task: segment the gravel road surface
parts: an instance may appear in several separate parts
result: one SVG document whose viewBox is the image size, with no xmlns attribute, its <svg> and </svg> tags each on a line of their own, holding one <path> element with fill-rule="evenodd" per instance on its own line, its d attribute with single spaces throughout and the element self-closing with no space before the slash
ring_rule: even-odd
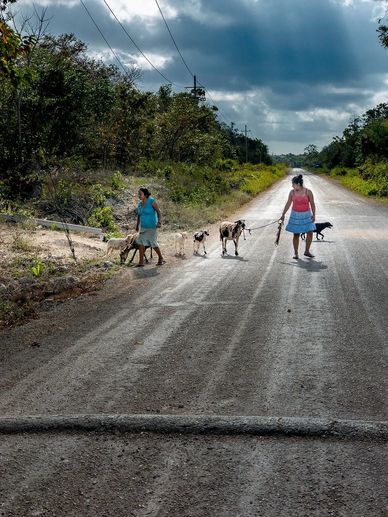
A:
<svg viewBox="0 0 388 517">
<path fill-rule="evenodd" d="M 388 261 L 388 206 L 367 200 L 322 177 L 305 174 L 305 184 L 315 192 L 318 222 L 330 221 L 334 228 L 325 230 L 325 240 L 313 243 L 314 259 L 292 259 L 292 234 L 282 233 L 279 247 L 274 246 L 276 224 L 257 229 L 240 242 L 240 255 L 235 258 L 231 241 L 227 246 L 231 254 L 223 258 L 217 235 L 212 235 L 207 256 L 190 257 L 178 267 L 150 265 L 112 280 L 101 292 L 56 306 L 35 321 L 0 334 L 0 413 L 3 418 L 98 415 L 166 415 L 229 416 L 251 416 L 356 421 L 372 426 L 387 421 Z M 316 516 L 371 517 L 388 515 L 388 461 L 386 438 L 331 436 L 289 436 L 286 431 L 271 435 L 153 432 L 124 432 L 118 429 L 82 431 L 58 429 L 47 432 L 36 431 L 1 434 L 0 448 L 0 514 L 8 516 L 72 515 L 77 516 L 260 516 L 267 517 Z M 290 176 L 257 198 L 235 216 L 244 218 L 252 229 L 278 219 L 290 189 Z"/>
</svg>

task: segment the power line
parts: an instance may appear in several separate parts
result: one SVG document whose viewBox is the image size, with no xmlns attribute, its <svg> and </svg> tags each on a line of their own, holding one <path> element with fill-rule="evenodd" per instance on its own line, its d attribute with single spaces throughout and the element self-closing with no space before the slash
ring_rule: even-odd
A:
<svg viewBox="0 0 388 517">
<path fill-rule="evenodd" d="M 135 47 L 141 54 L 156 72 L 168 82 L 178 87 L 182 87 L 181 86 L 167 78 L 163 73 L 158 70 L 158 69 L 143 52 L 134 40 L 130 35 L 118 18 L 106 0 L 103 0 L 105 4 L 117 22 L 130 40 Z"/>
<path fill-rule="evenodd" d="M 129 76 L 129 75 L 123 64 L 111 46 L 93 17 L 83 1 L 84 0 L 80 0 L 81 3 L 87 13 L 95 26 L 102 37 L 114 56 L 117 61 L 123 70 L 125 75 Z"/>
<path fill-rule="evenodd" d="M 213 104 L 216 107 L 221 119 L 223 119 L 224 123 L 227 125 L 229 125 L 226 119 L 226 115 L 220 109 L 216 104 L 217 104 L 211 96 L 208 89 L 202 84 L 200 82 L 199 84 L 205 91 L 210 100 Z"/>
<path fill-rule="evenodd" d="M 169 34 L 181 58 L 183 63 L 193 78 L 194 76 L 193 72 L 190 69 L 181 52 L 176 42 L 167 22 L 165 18 L 161 8 L 158 2 L 158 0 L 154 0 L 159 10 L 163 20 L 165 24 Z"/>
</svg>

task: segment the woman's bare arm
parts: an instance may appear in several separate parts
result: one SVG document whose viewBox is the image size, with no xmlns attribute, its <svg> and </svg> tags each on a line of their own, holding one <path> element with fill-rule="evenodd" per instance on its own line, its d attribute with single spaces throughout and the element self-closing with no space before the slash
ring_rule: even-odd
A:
<svg viewBox="0 0 388 517">
<path fill-rule="evenodd" d="M 156 212 L 158 217 L 158 220 L 157 227 L 160 227 L 161 225 L 162 218 L 161 217 L 161 213 L 159 208 L 155 200 L 152 204 L 152 206 Z"/>
<path fill-rule="evenodd" d="M 291 205 L 292 201 L 292 190 L 289 194 L 288 199 L 283 210 L 283 212 L 281 218 L 283 220 L 288 210 Z"/>
<path fill-rule="evenodd" d="M 309 199 L 312 212 L 312 221 L 315 222 L 315 216 L 316 210 L 314 198 L 313 194 L 311 190 L 308 190 L 308 197 Z"/>
</svg>

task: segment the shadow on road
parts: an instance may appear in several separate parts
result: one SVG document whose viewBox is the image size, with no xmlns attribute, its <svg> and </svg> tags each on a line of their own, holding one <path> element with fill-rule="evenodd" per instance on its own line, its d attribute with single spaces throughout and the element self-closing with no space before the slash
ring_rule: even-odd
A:
<svg viewBox="0 0 388 517">
<path fill-rule="evenodd" d="M 159 275 L 160 273 L 160 266 L 156 266 L 149 265 L 147 268 L 147 266 L 140 268 L 134 269 L 136 276 L 141 277 L 154 277 Z"/>
<path fill-rule="evenodd" d="M 279 263 L 287 265 L 289 266 L 298 267 L 310 272 L 319 272 L 328 268 L 329 267 L 321 262 L 314 260 L 305 260 L 299 259 L 292 262 L 281 262 Z"/>
<path fill-rule="evenodd" d="M 224 255 L 220 257 L 223 259 L 235 260 L 245 262 L 249 262 L 249 260 L 239 256 L 229 255 Z"/>
</svg>

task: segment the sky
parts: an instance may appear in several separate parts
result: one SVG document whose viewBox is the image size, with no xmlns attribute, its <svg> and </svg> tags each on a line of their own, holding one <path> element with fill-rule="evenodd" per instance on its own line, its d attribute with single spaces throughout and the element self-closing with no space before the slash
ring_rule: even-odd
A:
<svg viewBox="0 0 388 517">
<path fill-rule="evenodd" d="M 189 71 L 177 51 L 160 14 L 156 0 L 106 0 L 128 33 L 156 68 L 170 81 L 174 83 L 173 90 L 178 92 L 193 84 L 192 72 L 207 90 L 207 102 L 218 107 L 219 120 L 243 132 L 246 124 L 250 137 L 262 139 L 272 154 L 301 153 L 311 143 L 320 149 L 343 131 L 353 118 L 382 102 L 388 102 L 388 51 L 380 45 L 376 31 L 379 18 L 384 15 L 387 2 L 376 0 L 157 0 Z M 13 10 L 30 13 L 34 4 L 38 11 L 47 7 L 46 18 L 50 18 L 48 32 L 52 34 L 73 33 L 87 44 L 90 55 L 110 63 L 115 61 L 109 48 L 99 33 L 79 0 L 18 0 Z M 110 45 L 125 65 L 141 67 L 142 76 L 136 85 L 142 90 L 155 91 L 167 81 L 157 73 L 135 47 L 109 11 L 103 0 L 83 0 Z"/>
</svg>

